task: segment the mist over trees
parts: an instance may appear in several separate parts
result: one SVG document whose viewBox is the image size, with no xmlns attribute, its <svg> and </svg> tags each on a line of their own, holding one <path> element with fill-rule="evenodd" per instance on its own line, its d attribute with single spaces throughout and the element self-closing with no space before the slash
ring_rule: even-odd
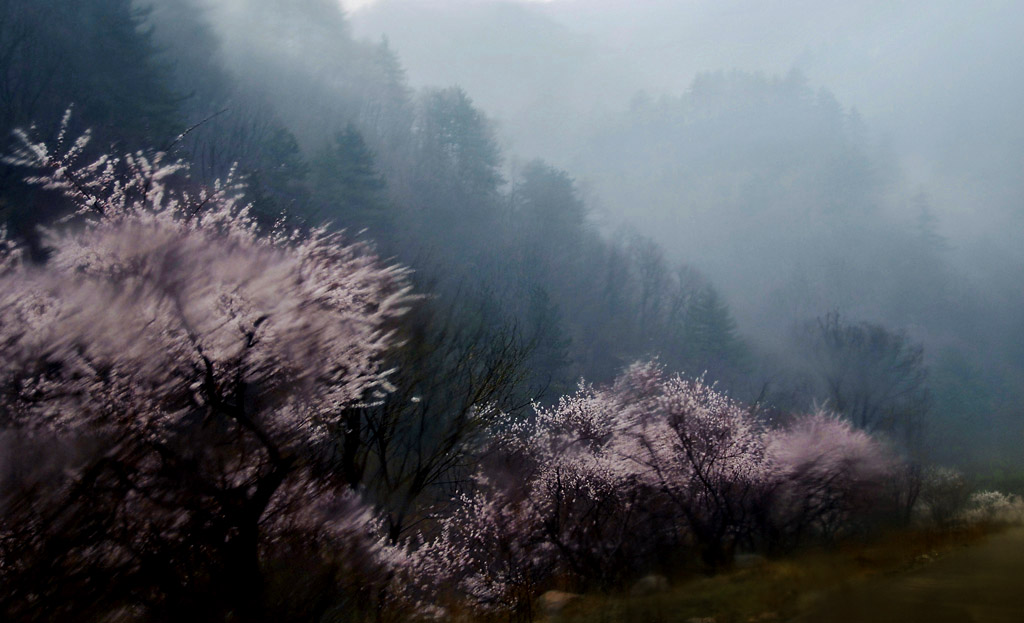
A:
<svg viewBox="0 0 1024 623">
<path fill-rule="evenodd" d="M 921 152 L 843 99 L 849 83 L 830 84 L 812 60 L 767 69 L 740 56 L 711 67 L 689 59 L 667 80 L 671 59 L 626 56 L 602 22 L 623 17 L 615 6 L 589 13 L 575 3 L 375 4 L 349 15 L 333 0 L 80 0 L 70 3 L 0 0 L 0 214 L 3 220 L 0 316 L 0 580 L 9 588 L 0 609 L 13 620 L 103 620 L 114 613 L 141 620 L 384 620 L 460 608 L 529 619 L 538 592 L 552 588 L 613 590 L 653 571 L 726 569 L 738 551 L 781 552 L 911 522 L 924 513 L 940 524 L 959 521 L 969 494 L 964 476 L 924 467 L 949 463 L 979 477 L 1007 477 L 1021 468 L 1024 394 L 1024 272 L 1007 228 L 1019 223 L 1019 184 L 999 167 L 953 166 L 953 156 L 921 174 Z M 969 200 L 977 223 L 961 232 L 957 202 Z M 993 152 L 1018 159 L 1012 126 Z M 640 10 L 623 21 L 623 32 L 643 31 Z M 59 603 L 42 615 L 32 604 Z"/>
<path fill-rule="evenodd" d="M 571 172 L 588 194 L 593 222 L 613 231 L 622 222 L 657 241 L 671 263 L 683 262 L 705 274 L 729 306 L 743 335 L 776 362 L 760 379 L 777 378 L 779 361 L 793 347 L 794 327 L 835 312 L 854 322 L 878 323 L 923 345 L 927 366 L 948 382 L 930 389 L 954 395 L 984 381 L 1001 406 L 992 408 L 992 421 L 1015 417 L 1021 365 L 1017 338 L 1021 255 L 1012 233 L 1021 230 L 1019 176 L 1006 171 L 1020 161 L 1018 138 L 1024 130 L 1006 106 L 1021 100 L 1018 88 L 1000 86 L 993 67 L 1014 67 L 1021 55 L 1012 27 L 1024 23 L 1024 11 L 995 1 L 967 10 L 952 3 L 914 3 L 884 8 L 875 2 L 843 7 L 754 7 L 725 3 L 627 5 L 571 2 L 540 4 L 380 2 L 353 12 L 354 31 L 371 37 L 386 33 L 394 49 L 407 52 L 410 81 L 457 80 L 497 116 L 508 150 L 527 159 L 541 155 Z M 499 76 L 512 75 L 524 46 L 559 61 L 518 77 L 514 97 L 505 97 Z M 934 401 L 933 432 L 965 430 L 947 401 Z M 972 381 L 959 381 L 947 366 L 963 356 L 973 361 Z M 1011 460 L 1016 451 L 983 442 L 985 455 Z M 987 425 L 972 428 L 979 440 L 989 435 Z M 448 34 L 444 42 L 434 43 L 434 31 Z"/>
</svg>

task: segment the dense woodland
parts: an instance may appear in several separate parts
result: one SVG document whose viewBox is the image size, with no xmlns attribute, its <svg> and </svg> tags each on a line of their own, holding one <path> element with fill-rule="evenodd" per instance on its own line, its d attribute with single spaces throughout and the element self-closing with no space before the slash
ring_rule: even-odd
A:
<svg viewBox="0 0 1024 623">
<path fill-rule="evenodd" d="M 592 181 L 584 193 L 571 170 L 505 154 L 489 116 L 459 85 L 413 90 L 387 41 L 359 41 L 334 0 L 207 2 L 200 0 L 0 0 L 0 210 L 5 228 L 0 273 L 0 613 L 10 621 L 399 620 L 461 613 L 527 621 L 544 590 L 616 590 L 647 574 L 727 568 L 737 552 L 779 553 L 919 521 L 954 523 L 968 503 L 969 477 L 1011 487 L 1019 462 L 1024 365 L 1019 272 L 975 280 L 954 264 L 925 191 L 902 189 L 887 154 L 867 142 L 858 116 L 795 73 L 780 78 L 737 72 L 702 74 L 679 98 L 643 96 L 590 136 L 578 165 Z M 660 237 L 597 217 L 603 201 L 642 203 Z M 700 261 L 681 262 L 676 247 L 699 249 Z M 974 502 L 994 509 L 1008 499 L 991 495 Z M 754 259 L 746 267 L 729 263 L 737 253 Z"/>
</svg>

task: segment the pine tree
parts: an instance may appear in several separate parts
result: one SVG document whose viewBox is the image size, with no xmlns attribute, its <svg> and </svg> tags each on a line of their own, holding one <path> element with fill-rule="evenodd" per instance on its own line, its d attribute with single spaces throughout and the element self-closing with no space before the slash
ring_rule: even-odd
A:
<svg viewBox="0 0 1024 623">
<path fill-rule="evenodd" d="M 428 91 L 421 99 L 417 125 L 417 159 L 416 190 L 423 205 L 429 206 L 430 218 L 445 227 L 461 222 L 471 221 L 478 224 L 494 217 L 497 205 L 498 189 L 503 180 L 500 171 L 501 153 L 488 120 L 462 89 L 454 88 Z"/>
<path fill-rule="evenodd" d="M 688 360 L 691 367 L 690 372 L 696 374 L 707 372 L 712 379 L 722 379 L 740 370 L 745 363 L 746 355 L 746 347 L 738 336 L 736 324 L 726 304 L 721 298 L 716 289 L 710 285 L 706 285 L 697 292 L 687 308 L 684 334 Z"/>
<path fill-rule="evenodd" d="M 246 198 L 252 203 L 255 215 L 264 224 L 269 225 L 283 217 L 299 214 L 308 205 L 309 192 L 305 184 L 309 169 L 294 135 L 272 118 L 266 132 L 256 138 L 251 159 L 239 167 L 239 172 L 246 178 L 247 186 Z"/>
<path fill-rule="evenodd" d="M 129 151 L 152 146 L 167 146 L 183 128 L 178 109 L 181 97 L 173 91 L 171 70 L 161 59 L 150 29 L 146 27 L 147 11 L 135 7 L 130 0 L 2 0 L 0 8 L 0 108 L 0 154 L 9 155 L 17 146 L 13 139 L 13 129 L 35 127 L 40 136 L 55 137 L 66 109 L 73 107 L 70 132 L 92 131 L 95 156 L 116 143 L 118 150 Z M 10 206 L 4 216 L 14 236 L 37 244 L 36 226 L 54 219 L 68 207 L 59 200 L 28 189 L 21 183 L 21 172 L 0 163 L 0 201 Z"/>
<path fill-rule="evenodd" d="M 387 185 L 376 167 L 374 155 L 355 126 L 349 123 L 344 130 L 337 133 L 331 143 L 321 151 L 313 166 L 312 179 L 317 207 L 321 215 L 336 225 L 353 230 L 368 229 L 374 238 L 387 234 L 391 226 L 383 193 Z"/>
</svg>

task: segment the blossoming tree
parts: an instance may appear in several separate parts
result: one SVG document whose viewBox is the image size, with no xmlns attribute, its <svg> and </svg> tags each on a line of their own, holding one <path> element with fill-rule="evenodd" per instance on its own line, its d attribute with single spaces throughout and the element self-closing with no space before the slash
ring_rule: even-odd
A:
<svg viewBox="0 0 1024 623">
<path fill-rule="evenodd" d="M 837 417 L 820 413 L 795 419 L 788 427 L 774 429 L 756 418 L 750 410 L 703 381 L 669 374 L 655 362 L 633 364 L 611 386 L 595 388 L 586 384 L 551 407 L 536 406 L 532 420 L 510 420 L 500 430 L 470 492 L 455 501 L 454 509 L 438 517 L 438 536 L 413 552 L 399 576 L 424 602 L 453 588 L 481 610 L 503 609 L 527 617 L 537 592 L 554 587 L 565 589 L 610 588 L 660 568 L 667 569 L 686 559 L 712 569 L 730 565 L 736 549 L 794 545 L 801 536 L 832 537 L 858 520 L 877 499 L 895 461 L 882 444 Z"/>
<path fill-rule="evenodd" d="M 386 378 L 377 361 L 390 344 L 387 324 L 403 312 L 408 295 L 402 270 L 382 265 L 367 247 L 347 245 L 328 229 L 263 234 L 235 198 L 237 186 L 229 182 L 197 193 L 182 190 L 183 165 L 140 153 L 78 165 L 88 136 L 54 152 L 22 135 L 23 149 L 9 161 L 37 169 L 33 182 L 65 194 L 78 209 L 68 226 L 46 232 L 47 262 L 36 266 L 22 259 L 16 246 L 5 241 L 0 266 L 0 416 L 4 430 L 17 429 L 42 439 L 73 439 L 89 459 L 71 460 L 45 496 L 26 496 L 0 520 L 0 575 L 11 581 L 30 577 L 32 564 L 53 567 L 52 591 L 65 590 L 54 583 L 72 584 L 98 602 L 129 608 L 149 599 L 185 607 L 209 599 L 238 614 L 253 608 L 261 581 L 260 556 L 279 530 L 292 529 L 326 513 L 316 529 L 342 536 L 366 533 L 358 503 L 326 501 L 349 496 L 330 484 L 331 433 L 348 406 L 370 399 Z M 46 597 L 40 582 L 12 583 L 6 607 Z"/>
<path fill-rule="evenodd" d="M 832 539 L 849 527 L 852 518 L 880 502 L 885 482 L 894 476 L 897 462 L 886 447 L 867 433 L 853 427 L 848 421 L 823 411 L 797 418 L 787 428 L 770 431 L 766 444 L 768 458 L 767 465 L 772 487 L 765 499 L 765 508 L 770 516 L 765 527 L 771 534 L 765 535 L 773 546 L 794 546 L 809 535 Z"/>
</svg>

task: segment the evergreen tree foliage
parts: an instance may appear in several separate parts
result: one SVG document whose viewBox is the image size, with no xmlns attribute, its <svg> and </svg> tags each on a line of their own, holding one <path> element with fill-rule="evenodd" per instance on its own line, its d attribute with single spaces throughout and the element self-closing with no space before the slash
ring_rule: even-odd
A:
<svg viewBox="0 0 1024 623">
<path fill-rule="evenodd" d="M 456 86 L 448 89 L 428 90 L 421 96 L 415 129 L 417 165 L 416 188 L 419 203 L 433 206 L 433 212 L 428 218 L 437 220 L 442 227 L 471 221 L 474 225 L 493 219 L 499 187 L 504 182 L 500 171 L 501 155 L 489 122 L 482 112 L 475 107 L 467 94 Z"/>
<path fill-rule="evenodd" d="M 337 225 L 354 230 L 369 229 L 371 235 L 379 240 L 387 237 L 392 228 L 384 193 L 386 184 L 375 163 L 375 157 L 355 125 L 350 123 L 345 129 L 335 134 L 333 141 L 319 153 L 313 164 L 312 181 L 315 199 L 323 216 Z"/>
<path fill-rule="evenodd" d="M 686 356 L 690 363 L 692 373 L 707 373 L 711 379 L 725 379 L 734 378 L 738 372 L 742 372 L 746 357 L 746 350 L 737 333 L 737 326 L 727 306 L 714 287 L 709 284 L 698 289 L 685 311 L 684 345 Z"/>
<path fill-rule="evenodd" d="M 250 161 L 238 171 L 246 179 L 247 187 L 246 198 L 252 203 L 255 216 L 265 224 L 270 224 L 288 215 L 301 215 L 308 204 L 309 192 L 305 182 L 310 168 L 304 158 L 295 137 L 283 126 L 272 124 L 255 147 L 256 161 Z"/>
<path fill-rule="evenodd" d="M 175 91 L 180 97 L 179 108 L 189 126 L 199 123 L 230 106 L 230 98 L 237 86 L 236 81 L 225 68 L 221 39 L 214 30 L 201 0 L 133 0 L 146 13 L 146 23 L 152 32 L 152 39 L 159 53 L 159 61 L 170 70 Z"/>
<path fill-rule="evenodd" d="M 523 167 L 520 178 L 513 191 L 519 218 L 537 233 L 546 232 L 549 238 L 538 242 L 550 247 L 553 240 L 560 240 L 562 245 L 571 244 L 572 240 L 579 237 L 585 225 L 586 211 L 585 205 L 579 197 L 574 181 L 566 172 L 553 167 L 541 160 L 533 160 Z"/>
<path fill-rule="evenodd" d="M 70 2 L 15 0 L 4 0 L 0 9 L 0 49 L 4 49 L 2 81 L 4 141 L 8 141 L 12 129 L 37 123 L 43 131 L 55 129 L 63 111 L 70 105 L 75 105 L 77 128 L 90 127 L 99 143 L 108 144 L 115 141 L 127 149 L 166 144 L 182 126 L 177 114 L 178 94 L 171 92 L 170 70 L 161 60 L 150 29 L 146 25 L 147 11 L 133 6 L 131 0 L 74 0 Z"/>
<path fill-rule="evenodd" d="M 413 120 L 412 92 L 408 85 L 404 69 L 399 59 L 385 37 L 380 42 L 355 57 L 355 72 L 360 104 L 355 114 L 359 124 L 385 155 L 399 153 L 408 146 Z"/>
<path fill-rule="evenodd" d="M 78 134 L 89 128 L 101 151 L 115 142 L 120 151 L 167 145 L 183 127 L 179 112 L 180 95 L 174 92 L 169 67 L 161 57 L 146 22 L 147 11 L 133 6 L 131 0 L 1 0 L 0 9 L 0 151 L 7 156 L 16 147 L 12 130 L 34 126 L 42 136 L 55 137 L 65 110 L 74 106 L 71 131 Z M 35 226 L 52 219 L 67 207 L 55 198 L 42 201 L 20 183 L 20 173 L 0 163 L 0 195 L 8 209 L 4 217 L 16 236 L 36 243 Z"/>
</svg>

